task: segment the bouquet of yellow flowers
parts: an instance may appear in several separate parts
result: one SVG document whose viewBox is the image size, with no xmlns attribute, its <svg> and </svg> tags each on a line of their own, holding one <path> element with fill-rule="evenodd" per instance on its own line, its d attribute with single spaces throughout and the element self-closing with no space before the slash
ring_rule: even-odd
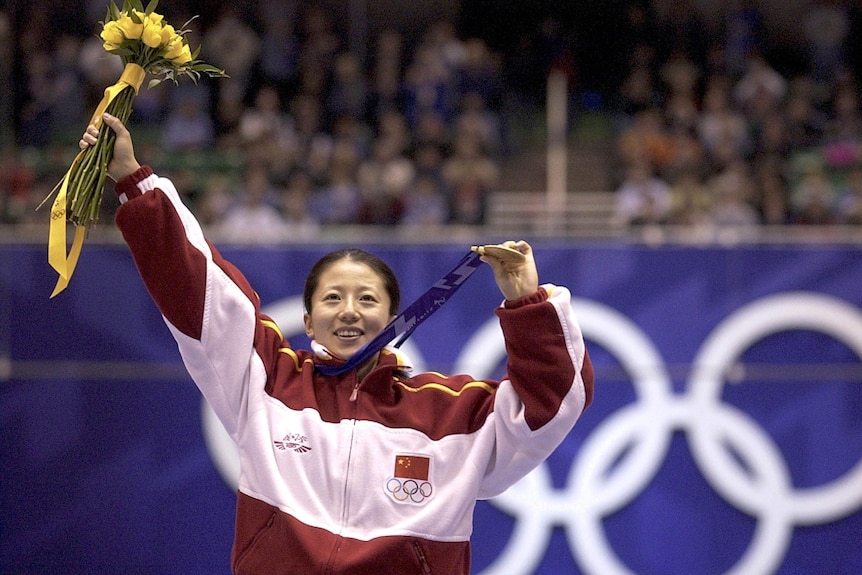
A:
<svg viewBox="0 0 862 575">
<path fill-rule="evenodd" d="M 159 0 L 152 0 L 144 9 L 141 0 L 125 0 L 121 9 L 110 0 L 100 36 L 106 51 L 121 58 L 124 69 L 117 83 L 107 88 L 89 123 L 100 127 L 104 111 L 115 116 L 125 123 L 131 114 L 133 101 L 147 75 L 153 76 L 147 87 L 152 87 L 167 78 L 177 83 L 180 77 L 186 76 L 197 82 L 203 74 L 212 77 L 226 77 L 225 72 L 198 59 L 200 47 L 192 52 L 187 39 L 189 20 L 178 30 L 165 21 L 162 15 L 155 12 Z M 50 264 L 60 275 L 51 298 L 65 289 L 77 263 L 86 230 L 98 220 L 108 165 L 112 158 L 116 136 L 112 130 L 101 130 L 95 145 L 79 152 L 63 179 L 48 196 L 56 195 L 51 212 L 48 253 Z M 66 221 L 76 225 L 75 235 L 68 257 L 66 251 Z"/>
</svg>

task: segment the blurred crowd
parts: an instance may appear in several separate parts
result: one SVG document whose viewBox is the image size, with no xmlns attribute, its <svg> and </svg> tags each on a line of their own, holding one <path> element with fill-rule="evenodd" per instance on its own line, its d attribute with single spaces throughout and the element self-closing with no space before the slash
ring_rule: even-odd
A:
<svg viewBox="0 0 862 575">
<path fill-rule="evenodd" d="M 505 153 L 500 109 L 503 92 L 500 59 L 481 39 L 458 39 L 453 23 L 441 20 L 426 27 L 410 47 L 400 32 L 388 29 L 371 39 L 367 63 L 347 48 L 328 11 L 315 2 L 258 2 L 251 11 L 226 2 L 210 20 L 191 23 L 206 62 L 225 69 L 231 78 L 162 84 L 139 91 L 129 123 L 141 157 L 172 178 L 202 222 L 228 240 L 265 242 L 315 237 L 320 227 L 333 224 L 403 225 L 429 227 L 451 224 L 480 225 L 484 221 L 487 196 L 498 185 L 499 165 Z M 30 10 L 17 39 L 24 66 L 15 145 L 5 148 L 2 159 L 2 218 L 6 223 L 39 220 L 33 208 L 59 180 L 77 149 L 74 145 L 106 86 L 114 83 L 122 70 L 118 59 L 105 53 L 96 34 L 56 33 L 50 10 Z M 176 10 L 181 3 L 164 3 L 165 17 L 180 24 L 191 16 Z M 26 160 L 31 152 L 43 159 L 41 168 Z"/>
<path fill-rule="evenodd" d="M 130 124 L 140 155 L 174 180 L 197 217 L 228 240 L 263 242 L 317 238 L 323 226 L 342 224 L 397 225 L 432 229 L 450 224 L 483 225 L 490 195 L 502 187 L 500 168 L 518 152 L 512 138 L 513 116 L 533 114 L 542 104 L 543 79 L 551 67 L 569 74 L 573 89 L 572 115 L 596 111 L 613 120 L 613 166 L 617 224 L 742 225 L 769 224 L 862 224 L 862 136 L 858 76 L 859 8 L 839 0 L 813 1 L 796 51 L 778 53 L 756 1 L 737 0 L 727 6 L 719 24 L 702 22 L 690 1 L 668 1 L 669 13 L 658 16 L 649 2 L 618 2 L 619 26 L 607 26 L 602 47 L 578 47 L 579 29 L 549 17 L 503 49 L 479 37 L 461 33 L 454 21 L 440 20 L 409 36 L 394 28 L 372 34 L 360 54 L 323 3 L 277 0 L 214 3 L 193 24 L 192 44 L 203 45 L 203 59 L 226 70 L 231 78 L 164 84 L 139 92 Z M 34 209 L 66 171 L 82 128 L 106 88 L 120 76 L 120 62 L 104 52 L 92 25 L 104 17 L 104 2 L 94 0 L 35 1 L 0 15 L 0 86 L 5 107 L 14 101 L 14 141 L 4 140 L 0 156 L 0 222 L 42 222 L 46 216 Z M 164 2 L 158 10 L 178 24 L 202 12 L 193 1 Z M 594 90 L 582 70 L 619 62 Z M 77 18 L 58 18 L 64 10 Z"/>
<path fill-rule="evenodd" d="M 782 51 L 775 47 L 781 43 L 770 37 L 763 13 L 755 1 L 739 0 L 729 5 L 718 38 L 710 37 L 708 26 L 688 10 L 671 15 L 676 25 L 671 31 L 652 28 L 648 12 L 635 6 L 629 19 L 641 29 L 629 52 L 630 66 L 619 90 L 616 143 L 616 224 L 622 225 L 674 224 L 695 227 L 777 225 L 862 225 L 862 117 L 859 88 L 860 56 L 860 6 L 838 0 L 818 0 L 807 5 L 802 36 Z"/>
</svg>

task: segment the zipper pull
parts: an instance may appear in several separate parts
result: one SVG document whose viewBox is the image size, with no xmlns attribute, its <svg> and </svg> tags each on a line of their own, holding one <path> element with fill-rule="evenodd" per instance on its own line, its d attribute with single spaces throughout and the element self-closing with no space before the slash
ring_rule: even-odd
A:
<svg viewBox="0 0 862 575">
<path fill-rule="evenodd" d="M 358 396 L 359 383 L 357 380 L 357 382 L 354 386 L 351 394 L 349 398 L 350 403 L 351 402 L 355 402 L 356 401 Z"/>
</svg>

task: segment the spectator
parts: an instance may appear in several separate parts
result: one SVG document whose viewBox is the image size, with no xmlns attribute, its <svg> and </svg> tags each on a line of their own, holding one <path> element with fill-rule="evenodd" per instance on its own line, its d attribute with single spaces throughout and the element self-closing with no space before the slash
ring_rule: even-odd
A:
<svg viewBox="0 0 862 575">
<path fill-rule="evenodd" d="M 251 144 L 263 142 L 270 146 L 282 146 L 286 137 L 293 128 L 291 118 L 285 114 L 282 108 L 277 89 L 269 85 L 262 85 L 253 97 L 253 105 L 245 108 L 240 116 L 238 126 L 240 141 L 244 144 Z"/>
<path fill-rule="evenodd" d="M 398 136 L 392 137 L 380 137 L 374 143 L 372 156 L 359 166 L 358 177 L 361 198 L 360 203 L 359 223 L 368 224 L 398 224 L 403 215 L 405 199 L 408 186 L 415 176 L 415 170 L 412 161 L 401 153 L 402 144 Z"/>
<path fill-rule="evenodd" d="M 671 156 L 662 173 L 677 174 L 688 172 L 703 173 L 706 168 L 706 158 L 703 146 L 695 135 L 694 130 L 678 127 L 670 133 Z"/>
<path fill-rule="evenodd" d="M 317 101 L 322 103 L 324 98 L 325 83 L 332 73 L 336 55 L 339 51 L 341 41 L 334 29 L 332 20 L 325 7 L 313 2 L 305 3 L 300 19 L 300 46 L 299 74 L 300 78 L 298 91 L 310 96 Z"/>
<path fill-rule="evenodd" d="M 769 225 L 782 225 L 788 223 L 788 185 L 782 169 L 783 159 L 777 155 L 764 155 L 755 165 L 755 195 L 753 203 L 759 214 L 761 223 Z"/>
<path fill-rule="evenodd" d="M 449 148 L 451 144 L 451 137 L 452 127 L 446 124 L 441 116 L 432 111 L 426 111 L 419 119 L 416 127 L 412 132 L 413 144 L 417 147 L 428 145 L 443 149 Z"/>
<path fill-rule="evenodd" d="M 845 50 L 851 23 L 849 13 L 843 2 L 836 0 L 814 0 L 803 20 L 804 39 L 806 44 L 806 52 L 809 76 L 816 82 L 826 84 L 833 81 L 838 73 L 846 67 L 847 61 Z"/>
<path fill-rule="evenodd" d="M 696 169 L 684 169 L 675 176 L 670 183 L 670 190 L 671 200 L 670 215 L 668 220 L 670 224 L 697 227 L 702 227 L 709 224 L 711 220 L 712 199 L 709 188 L 703 183 Z"/>
<path fill-rule="evenodd" d="M 313 180 L 309 175 L 301 170 L 295 170 L 290 176 L 288 181 L 280 193 L 280 210 L 285 221 L 287 237 L 292 241 L 310 241 L 319 239 L 320 231 L 320 226 L 318 222 L 311 214 L 309 207 L 310 200 L 314 193 Z"/>
<path fill-rule="evenodd" d="M 58 139 L 74 141 L 74 137 L 69 135 L 64 126 L 79 126 L 86 122 L 90 111 L 84 109 L 85 95 L 82 76 L 78 67 L 79 52 L 81 44 L 78 38 L 69 34 L 63 34 L 57 39 L 51 60 L 49 96 L 53 130 L 51 135 L 53 140 Z"/>
<path fill-rule="evenodd" d="M 450 195 L 450 212 L 452 224 L 480 225 L 484 223 L 488 196 L 496 187 L 499 177 L 499 168 L 495 161 L 486 155 L 479 142 L 475 137 L 468 134 L 461 134 L 456 136 L 453 155 L 445 160 L 442 167 L 443 177 Z"/>
<path fill-rule="evenodd" d="M 164 122 L 162 139 L 165 149 L 170 152 L 192 151 L 210 148 L 214 143 L 214 128 L 212 118 L 199 98 L 191 95 L 184 95 L 175 109 L 170 112 Z"/>
<path fill-rule="evenodd" d="M 259 53 L 255 63 L 252 85 L 253 91 L 258 91 L 261 85 L 271 86 L 276 90 L 282 107 L 297 94 L 299 79 L 299 40 L 296 33 L 296 22 L 298 15 L 296 8 L 297 3 L 292 1 L 284 2 L 274 2 L 269 1 L 256 3 L 262 28 Z"/>
<path fill-rule="evenodd" d="M 233 202 L 233 186 L 229 177 L 219 173 L 214 173 L 207 176 L 203 184 L 201 194 L 194 206 L 194 213 L 205 227 L 214 227 L 224 219 L 225 215 Z"/>
<path fill-rule="evenodd" d="M 214 83 L 217 91 L 216 99 L 220 108 L 222 101 L 237 102 L 243 101 L 249 89 L 252 68 L 259 55 L 260 39 L 256 32 L 242 18 L 237 7 L 233 2 L 222 3 L 215 24 L 206 31 L 202 42 L 206 47 L 207 60 L 213 65 L 225 70 L 230 77 L 221 79 Z"/>
<path fill-rule="evenodd" d="M 309 202 L 309 212 L 315 220 L 323 224 L 355 224 L 359 221 L 360 198 L 360 191 L 352 168 L 344 163 L 338 163 L 333 165 L 328 182 L 312 195 Z M 315 180 L 308 175 L 313 185 Z"/>
<path fill-rule="evenodd" d="M 286 223 L 277 207 L 276 193 L 263 166 L 250 166 L 247 170 L 234 204 L 227 209 L 222 220 L 216 226 L 221 237 L 229 241 L 244 243 L 264 244 L 281 242 L 289 237 Z"/>
<path fill-rule="evenodd" d="M 293 119 L 293 126 L 287 146 L 290 150 L 292 156 L 296 158 L 296 165 L 303 169 L 309 170 L 309 160 L 313 150 L 318 152 L 331 146 L 332 135 L 326 132 L 323 122 L 323 106 L 320 100 L 311 93 L 303 92 L 291 103 L 290 112 Z M 318 185 L 322 184 L 325 179 L 325 173 L 311 173 Z"/>
<path fill-rule="evenodd" d="M 854 149 L 862 143 L 862 113 L 858 94 L 855 85 L 840 86 L 832 100 L 832 113 L 826 123 L 823 138 L 825 144 L 840 142 L 848 143 Z M 860 161 L 862 158 L 854 157 L 853 161 Z"/>
<path fill-rule="evenodd" d="M 726 59 L 726 69 L 732 78 L 737 78 L 745 72 L 744 66 L 750 54 L 757 52 L 762 52 L 766 39 L 766 29 L 763 15 L 755 0 L 733 0 L 725 13 L 723 46 Z"/>
<path fill-rule="evenodd" d="M 754 158 L 756 162 L 763 158 L 786 158 L 790 151 L 789 135 L 787 129 L 787 123 L 780 107 L 766 112 L 753 127 L 754 148 L 755 152 Z"/>
<path fill-rule="evenodd" d="M 847 176 L 845 184 L 841 187 L 836 205 L 836 223 L 848 225 L 862 225 L 862 167 L 857 166 L 851 170 Z"/>
<path fill-rule="evenodd" d="M 498 115 L 488 108 L 482 96 L 478 93 L 472 92 L 463 95 L 461 99 L 461 110 L 455 121 L 454 128 L 455 132 L 473 137 L 480 143 L 483 149 L 488 151 L 491 156 L 498 157 L 503 153 L 503 133 Z M 427 119 L 429 114 L 422 118 Z"/>
<path fill-rule="evenodd" d="M 624 166 L 647 161 L 652 170 L 659 172 L 668 167 L 672 160 L 674 151 L 671 138 L 665 129 L 662 114 L 660 108 L 651 108 L 640 111 L 636 114 L 631 124 L 618 138 L 618 152 Z"/>
<path fill-rule="evenodd" d="M 36 174 L 34 170 L 20 159 L 18 151 L 14 145 L 10 145 L 3 148 L 0 152 L 0 223 L 18 223 L 22 221 L 31 207 L 31 199 L 36 182 Z"/>
<path fill-rule="evenodd" d="M 463 49 L 463 58 L 454 57 L 452 65 L 455 71 L 455 76 L 454 80 L 458 96 L 462 103 L 467 94 L 476 96 L 481 103 L 481 108 L 495 115 L 501 106 L 503 89 L 501 85 L 502 79 L 497 55 L 493 53 L 482 39 L 476 38 L 470 38 L 462 44 L 456 44 L 456 49 Z"/>
<path fill-rule="evenodd" d="M 633 162 L 627 169 L 625 178 L 617 190 L 613 218 L 613 223 L 617 226 L 627 226 L 666 223 L 671 214 L 672 205 L 672 195 L 670 186 L 665 180 L 655 175 L 650 164 L 644 161 Z"/>
<path fill-rule="evenodd" d="M 384 113 L 401 109 L 401 81 L 403 62 L 403 39 L 400 33 L 394 30 L 386 29 L 376 39 L 375 49 L 371 77 L 371 88 L 369 96 L 369 121 L 374 122 Z"/>
<path fill-rule="evenodd" d="M 835 205 L 837 192 L 826 170 L 821 165 L 812 165 L 805 172 L 792 192 L 791 200 L 792 218 L 793 223 L 804 225 L 827 225 L 835 223 Z"/>
<path fill-rule="evenodd" d="M 447 199 L 442 189 L 441 181 L 429 174 L 425 174 L 416 177 L 412 183 L 410 192 L 406 195 L 404 215 L 401 222 L 405 225 L 430 229 L 446 224 L 449 220 L 449 211 Z"/>
<path fill-rule="evenodd" d="M 680 49 L 673 49 L 668 59 L 660 66 L 660 73 L 661 79 L 669 94 L 679 94 L 694 101 L 701 73 L 698 67 L 688 54 Z"/>
<path fill-rule="evenodd" d="M 26 73 L 24 81 L 24 90 L 25 94 L 23 103 L 20 107 L 18 121 L 18 145 L 43 148 L 49 145 L 54 128 L 52 123 L 51 102 L 51 84 L 50 80 L 51 58 L 49 54 L 41 50 L 26 53 L 24 60 Z"/>
<path fill-rule="evenodd" d="M 747 156 L 751 151 L 751 143 L 748 125 L 744 116 L 732 106 L 729 81 L 725 78 L 711 78 L 704 97 L 704 109 L 698 123 L 698 135 L 710 159 L 715 163 L 721 163 L 727 154 L 742 157 Z"/>
<path fill-rule="evenodd" d="M 326 100 L 326 107 L 328 114 L 332 117 L 347 117 L 365 121 L 367 115 L 369 100 L 369 93 L 365 75 L 358 57 L 350 52 L 343 52 L 336 56 L 331 84 Z"/>
<path fill-rule="evenodd" d="M 456 99 L 450 70 L 437 52 L 428 44 L 418 46 L 413 61 L 406 70 L 404 80 L 404 97 L 403 108 L 405 116 L 411 129 L 415 128 L 420 117 L 427 112 L 432 112 L 442 117 L 447 124 L 452 121 L 454 114 Z"/>
<path fill-rule="evenodd" d="M 748 57 L 744 74 L 735 85 L 732 96 L 743 111 L 749 111 L 756 110 L 758 100 L 763 98 L 774 107 L 782 102 L 787 92 L 787 82 L 783 76 L 775 70 L 763 56 L 758 53 L 753 53 Z"/>
<path fill-rule="evenodd" d="M 619 96 L 620 100 L 618 106 L 623 115 L 622 121 L 623 127 L 627 127 L 628 122 L 640 112 L 654 109 L 660 105 L 660 91 L 657 85 L 654 69 L 655 61 L 655 53 L 654 48 L 642 42 L 635 48 L 632 58 L 632 64 L 620 88 Z"/>
<path fill-rule="evenodd" d="M 725 168 L 711 178 L 707 183 L 712 197 L 711 219 L 714 224 L 720 227 L 746 227 L 753 226 L 759 223 L 759 215 L 751 203 L 755 193 L 755 184 L 749 172 L 747 163 L 742 158 L 735 158 L 727 164 Z"/>
<path fill-rule="evenodd" d="M 784 113 L 786 120 L 788 143 L 789 147 L 795 150 L 801 150 L 816 146 L 820 142 L 828 120 L 817 108 L 809 91 L 803 88 L 791 93 L 785 105 Z"/>
</svg>

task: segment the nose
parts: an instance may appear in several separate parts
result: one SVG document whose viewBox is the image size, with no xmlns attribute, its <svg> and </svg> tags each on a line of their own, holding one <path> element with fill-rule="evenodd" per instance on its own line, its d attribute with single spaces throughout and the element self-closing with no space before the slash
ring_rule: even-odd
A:
<svg viewBox="0 0 862 575">
<path fill-rule="evenodd" d="M 349 297 L 343 300 L 341 309 L 339 311 L 339 319 L 346 322 L 354 321 L 358 319 L 358 315 L 356 304 L 353 298 Z"/>
</svg>

